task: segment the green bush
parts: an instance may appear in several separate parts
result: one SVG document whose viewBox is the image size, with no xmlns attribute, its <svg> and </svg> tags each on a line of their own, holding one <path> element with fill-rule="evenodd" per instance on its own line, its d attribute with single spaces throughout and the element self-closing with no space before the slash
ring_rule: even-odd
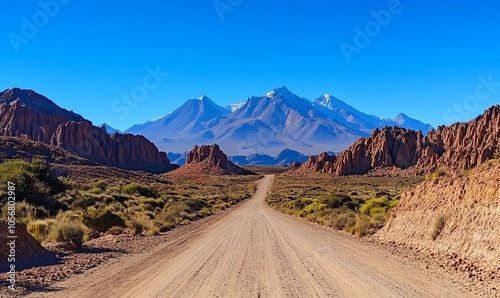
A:
<svg viewBox="0 0 500 298">
<path fill-rule="evenodd" d="M 49 165 L 41 160 L 35 160 L 28 162 L 21 160 L 11 160 L 0 164 L 0 184 L 6 185 L 8 181 L 15 183 L 16 187 L 16 196 L 20 199 L 24 200 L 32 205 L 44 207 L 54 215 L 60 207 L 57 201 L 53 200 L 51 196 L 57 193 L 64 191 L 65 185 L 52 175 Z"/>
<path fill-rule="evenodd" d="M 56 241 L 68 242 L 73 244 L 77 247 L 81 247 L 82 243 L 83 243 L 84 229 L 81 224 L 73 221 L 68 221 L 57 224 L 56 231 Z"/>
<path fill-rule="evenodd" d="M 339 208 L 344 207 L 351 210 L 356 210 L 358 209 L 360 204 L 360 200 L 351 198 L 349 195 L 339 194 L 335 194 L 330 197 L 322 198 L 320 202 L 324 204 L 329 208 L 335 209 Z"/>
<path fill-rule="evenodd" d="M 362 214 L 369 215 L 375 214 L 376 212 L 380 212 L 380 208 L 385 209 L 389 206 L 389 201 L 385 198 L 374 198 L 367 201 L 366 202 L 362 207 L 361 205 L 360 211 Z"/>
<path fill-rule="evenodd" d="M 122 190 L 125 193 L 131 195 L 138 195 L 146 197 L 154 197 L 154 198 L 158 197 L 158 194 L 154 189 L 140 185 L 136 183 L 132 183 L 125 185 Z"/>
<path fill-rule="evenodd" d="M 98 232 L 105 232 L 109 230 L 113 226 L 126 227 L 125 220 L 118 215 L 113 213 L 109 210 L 98 210 L 93 207 L 89 207 L 86 212 L 82 216 L 82 222 L 88 227 Z"/>
<path fill-rule="evenodd" d="M 108 185 L 108 183 L 107 182 L 103 180 L 100 180 L 98 181 L 93 184 L 93 188 L 100 189 L 101 192 L 103 192 L 107 189 Z"/>
</svg>

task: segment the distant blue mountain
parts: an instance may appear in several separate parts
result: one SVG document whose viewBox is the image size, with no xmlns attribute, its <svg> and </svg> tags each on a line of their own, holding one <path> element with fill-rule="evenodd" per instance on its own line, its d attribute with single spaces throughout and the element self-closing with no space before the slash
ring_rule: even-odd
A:
<svg viewBox="0 0 500 298">
<path fill-rule="evenodd" d="M 97 126 L 100 127 L 104 126 L 106 130 L 107 133 L 111 135 L 111 134 L 118 133 L 122 133 L 121 131 L 112 127 L 105 123 L 102 124 Z"/>
</svg>

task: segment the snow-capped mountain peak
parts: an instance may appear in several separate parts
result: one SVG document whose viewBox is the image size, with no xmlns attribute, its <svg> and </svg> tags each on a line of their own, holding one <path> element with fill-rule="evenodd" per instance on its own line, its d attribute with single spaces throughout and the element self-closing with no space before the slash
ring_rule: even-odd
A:
<svg viewBox="0 0 500 298">
<path fill-rule="evenodd" d="M 275 89 L 271 91 L 267 93 L 266 93 L 265 97 L 271 98 L 272 97 L 276 94 L 276 89 Z"/>
<path fill-rule="evenodd" d="M 409 117 L 405 114 L 403 113 L 401 113 L 397 115 L 393 120 L 395 122 L 400 123 L 398 124 L 403 124 L 409 120 L 411 118 Z"/>
<path fill-rule="evenodd" d="M 207 97 L 209 96 L 204 95 L 200 97 L 199 100 L 202 101 L 206 100 L 210 100 L 211 99 Z"/>
</svg>

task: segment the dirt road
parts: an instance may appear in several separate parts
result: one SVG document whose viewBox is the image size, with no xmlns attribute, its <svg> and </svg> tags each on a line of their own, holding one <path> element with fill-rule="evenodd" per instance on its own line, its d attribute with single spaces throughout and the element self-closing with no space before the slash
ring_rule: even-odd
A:
<svg viewBox="0 0 500 298">
<path fill-rule="evenodd" d="M 263 202 L 272 184 L 274 176 L 267 176 L 260 181 L 255 197 L 192 231 L 187 232 L 145 255 L 128 256 L 83 275 L 73 277 L 54 285 L 58 290 L 54 292 L 34 294 L 30 297 L 232 297 L 428 297 L 471 297 L 473 294 L 461 292 L 456 286 L 440 277 L 434 277 L 411 266 L 402 264 L 401 260 L 374 244 L 368 243 L 338 232 L 319 227 L 276 212 Z"/>
</svg>

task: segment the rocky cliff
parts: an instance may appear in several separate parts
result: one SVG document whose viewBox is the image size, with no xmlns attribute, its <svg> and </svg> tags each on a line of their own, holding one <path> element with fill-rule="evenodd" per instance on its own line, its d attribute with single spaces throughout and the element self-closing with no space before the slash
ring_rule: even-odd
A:
<svg viewBox="0 0 500 298">
<path fill-rule="evenodd" d="M 79 115 L 61 108 L 47 98 L 32 91 L 15 88 L 0 93 L 0 135 L 9 136 L 32 140 L 58 146 L 84 157 L 98 162 L 102 164 L 133 170 L 141 170 L 158 173 L 167 171 L 172 168 L 166 154 L 158 151 L 155 145 L 143 137 L 126 134 L 117 134 L 109 135 L 104 128 L 93 127 L 92 123 Z"/>
<path fill-rule="evenodd" d="M 416 167 L 420 173 L 430 172 L 438 168 L 449 169 L 455 171 L 461 171 L 472 168 L 492 158 L 496 151 L 500 150 L 500 104 L 490 108 L 483 114 L 473 120 L 466 123 L 457 123 L 447 127 L 441 126 L 435 131 L 431 131 L 426 137 L 421 145 L 420 153 L 423 157 L 419 159 Z"/>
<path fill-rule="evenodd" d="M 467 123 L 458 123 L 447 127 L 441 126 L 436 131 L 432 131 L 424 138 L 423 133 L 397 127 L 386 127 L 381 130 L 375 129 L 369 138 L 360 138 L 346 150 L 335 157 L 324 153 L 317 157 L 313 156 L 297 170 L 292 169 L 291 174 L 325 173 L 331 175 L 340 175 L 366 174 L 372 170 L 379 168 L 390 168 L 401 169 L 414 174 L 425 174 L 440 169 L 452 172 L 458 172 L 469 169 L 490 159 L 494 156 L 495 152 L 500 150 L 500 106 L 496 105 L 490 108 L 482 115 Z"/>
<path fill-rule="evenodd" d="M 209 145 L 195 146 L 188 154 L 186 160 L 186 164 L 173 172 L 173 173 L 178 174 L 230 174 L 250 175 L 255 173 L 246 170 L 237 166 L 228 159 L 226 154 L 221 150 L 217 144 Z"/>
</svg>

